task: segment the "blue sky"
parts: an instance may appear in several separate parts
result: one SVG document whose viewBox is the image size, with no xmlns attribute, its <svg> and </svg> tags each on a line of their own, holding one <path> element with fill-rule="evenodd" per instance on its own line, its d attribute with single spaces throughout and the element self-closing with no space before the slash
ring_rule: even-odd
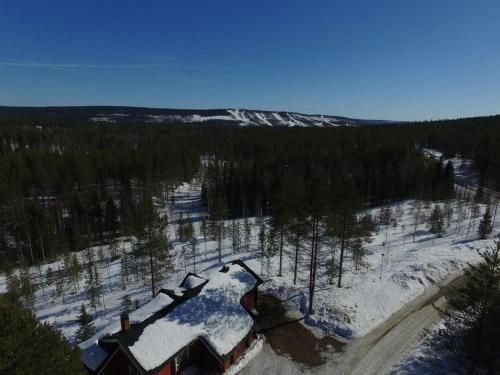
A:
<svg viewBox="0 0 500 375">
<path fill-rule="evenodd" d="M 500 112 L 500 1 L 441 0 L 345 1 L 264 0 L 242 1 L 237 0 L 79 1 L 42 1 L 2 0 L 0 4 L 0 105 L 130 105 L 181 108 L 243 108 L 343 115 L 352 117 L 408 120 L 495 114 Z"/>
</svg>

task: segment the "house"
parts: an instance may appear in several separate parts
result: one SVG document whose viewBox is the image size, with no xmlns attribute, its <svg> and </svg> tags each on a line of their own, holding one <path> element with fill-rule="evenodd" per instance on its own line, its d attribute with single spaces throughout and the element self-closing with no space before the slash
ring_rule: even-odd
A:
<svg viewBox="0 0 500 375">
<path fill-rule="evenodd" d="M 235 261 L 206 275 L 188 274 L 176 290 L 161 289 L 151 301 L 129 314 L 122 314 L 119 321 L 114 322 L 88 340 L 80 344 L 82 359 L 90 373 L 107 375 L 124 374 L 146 374 L 173 375 L 190 366 L 196 366 L 205 372 L 222 373 L 235 363 L 256 338 L 255 308 L 257 303 L 257 288 L 263 282 L 250 268 L 240 261 Z"/>
</svg>

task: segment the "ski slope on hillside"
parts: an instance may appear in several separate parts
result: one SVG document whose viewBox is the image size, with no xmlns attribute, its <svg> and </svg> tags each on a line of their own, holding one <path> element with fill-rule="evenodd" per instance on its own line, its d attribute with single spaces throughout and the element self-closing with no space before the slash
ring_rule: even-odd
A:
<svg viewBox="0 0 500 375">
<path fill-rule="evenodd" d="M 329 127 L 359 125 L 378 124 L 390 123 L 390 121 L 364 120 L 354 119 L 339 116 L 321 115 L 311 115 L 293 112 L 274 111 L 265 111 L 241 109 L 221 109 L 219 110 L 160 110 L 155 114 L 134 114 L 98 112 L 89 118 L 92 122 L 108 123 L 131 122 L 162 123 L 166 124 L 171 123 L 233 123 L 240 126 L 293 127 Z"/>
</svg>

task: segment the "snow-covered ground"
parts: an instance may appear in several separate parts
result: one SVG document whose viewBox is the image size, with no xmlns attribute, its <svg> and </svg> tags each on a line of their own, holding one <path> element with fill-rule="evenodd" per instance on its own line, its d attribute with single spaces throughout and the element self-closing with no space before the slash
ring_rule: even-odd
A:
<svg viewBox="0 0 500 375">
<path fill-rule="evenodd" d="M 374 235 L 372 243 L 367 246 L 366 266 L 357 271 L 352 264 L 352 260 L 348 257 L 344 275 L 342 288 L 328 284 L 326 273 L 320 273 L 315 300 L 315 313 L 306 320 L 309 324 L 323 328 L 325 332 L 350 338 L 363 336 L 408 302 L 423 293 L 429 286 L 443 281 L 461 273 L 463 267 L 469 262 L 477 262 L 480 258 L 477 251 L 493 243 L 493 240 L 475 240 L 478 219 L 473 219 L 468 240 L 463 233 L 456 234 L 456 222 L 452 222 L 441 239 L 428 233 L 424 224 L 419 224 L 413 242 L 413 202 L 405 202 L 400 205 L 401 215 L 397 226 L 389 228 L 388 243 L 384 247 L 385 230 L 381 230 L 379 234 Z M 300 285 L 291 288 L 287 273 L 284 278 L 271 277 L 267 287 L 285 300 L 289 309 L 306 312 L 306 285 L 308 274 L 303 271 Z M 498 221 L 495 229 L 497 232 L 500 228 Z M 324 254 L 328 249 L 323 249 Z"/>
<path fill-rule="evenodd" d="M 464 369 L 467 368 L 467 364 L 465 360 L 462 361 L 457 358 L 450 358 L 445 354 L 437 352 L 432 346 L 430 342 L 436 338 L 438 328 L 442 326 L 442 321 L 438 321 L 430 330 L 429 335 L 423 338 L 411 351 L 405 360 L 391 372 L 391 375 L 404 375 L 421 374 L 438 375 L 447 373 L 456 374 L 463 374 L 465 373 Z"/>
<path fill-rule="evenodd" d="M 472 160 L 463 158 L 458 155 L 452 158 L 444 158 L 443 153 L 437 150 L 428 148 L 422 148 L 423 154 L 429 157 L 433 158 L 437 160 L 442 160 L 444 166 L 450 161 L 454 169 L 455 179 L 457 183 L 465 185 L 477 185 L 479 182 L 479 174 L 473 170 L 472 165 Z"/>
<path fill-rule="evenodd" d="M 326 245 L 320 249 L 320 262 L 315 300 L 315 313 L 306 319 L 307 324 L 320 327 L 326 333 L 351 338 L 364 336 L 410 301 L 423 293 L 430 287 L 459 274 L 467 262 L 476 262 L 480 259 L 477 251 L 492 244 L 493 240 L 477 240 L 476 230 L 480 217 L 470 219 L 468 215 L 459 215 L 456 202 L 452 202 L 453 214 L 442 238 L 429 234 L 425 221 L 433 205 L 425 202 L 406 201 L 391 205 L 396 221 L 387 228 L 381 226 L 366 248 L 365 264 L 357 271 L 354 266 L 351 255 L 347 254 L 344 267 L 343 286 L 339 288 L 329 283 L 324 264 L 331 256 L 331 249 Z M 293 248 L 286 246 L 283 264 L 283 276 L 278 277 L 278 254 L 262 263 L 257 250 L 258 228 L 252 218 L 252 249 L 248 252 L 233 253 L 231 238 L 224 239 L 222 252 L 224 262 L 240 258 L 258 273 L 262 272 L 265 283 L 259 288 L 282 298 L 291 315 L 303 315 L 307 311 L 308 285 L 309 244 L 305 240 L 300 250 L 298 283 L 293 287 Z M 204 241 L 200 230 L 203 211 L 200 200 L 200 181 L 195 180 L 190 184 L 183 184 L 176 189 L 174 203 L 164 204 L 170 221 L 174 221 L 182 214 L 184 218 L 190 217 L 193 221 L 198 241 L 198 252 L 195 266 L 182 255 L 183 244 L 176 240 L 174 224 L 170 225 L 170 236 L 174 246 L 176 270 L 165 276 L 161 284 L 167 288 L 174 288 L 179 285 L 187 271 L 203 272 L 218 266 L 217 241 Z M 149 279 L 129 280 L 124 290 L 122 286 L 120 258 L 99 264 L 99 270 L 103 280 L 103 304 L 94 311 L 90 309 L 97 330 L 119 320 L 123 297 L 127 295 L 140 306 L 151 299 Z M 65 298 L 55 297 L 55 283 L 48 285 L 36 292 L 35 310 L 39 319 L 57 325 L 68 339 L 74 343 L 80 306 L 88 303 L 83 273 L 80 282 L 74 287 L 68 283 Z M 123 239 L 119 248 L 126 252 L 130 251 L 134 239 Z M 43 276 L 49 266 L 55 271 L 62 267 L 62 260 L 40 268 Z M 414 218 L 417 204 L 421 206 L 420 219 L 415 231 Z M 6 281 L 4 276 L 0 276 L 0 292 L 5 291 Z M 109 246 L 93 247 L 97 255 L 100 250 L 107 254 Z M 376 219 L 381 208 L 368 210 Z M 494 234 L 500 230 L 500 220 L 496 220 Z M 32 273 L 35 278 L 40 274 L 39 268 L 33 268 Z M 471 228 L 467 239 L 466 235 L 469 224 Z M 84 257 L 83 251 L 78 257 L 83 261 Z"/>
</svg>

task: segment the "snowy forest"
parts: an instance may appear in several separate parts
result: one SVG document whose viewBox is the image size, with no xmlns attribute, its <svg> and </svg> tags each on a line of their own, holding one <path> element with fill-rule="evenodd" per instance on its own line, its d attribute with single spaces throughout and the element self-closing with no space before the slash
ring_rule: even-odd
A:
<svg viewBox="0 0 500 375">
<path fill-rule="evenodd" d="M 240 127 L 229 125 L 180 124 L 174 125 L 99 123 L 74 120 L 6 119 L 0 121 L 0 288 L 0 310 L 20 309 L 19 319 L 31 320 L 33 313 L 55 330 L 51 339 L 68 344 L 71 348 L 88 339 L 120 312 L 133 310 L 154 297 L 163 284 L 174 284 L 186 272 L 201 272 L 216 263 L 244 257 L 266 281 L 266 292 L 283 300 L 286 309 L 304 314 L 306 323 L 322 329 L 325 333 L 350 338 L 363 336 L 419 292 L 417 288 L 443 280 L 459 267 L 465 267 L 465 281 L 448 296 L 457 312 L 443 312 L 442 325 L 425 343 L 447 358 L 463 358 L 449 368 L 468 373 L 498 369 L 500 355 L 500 248 L 493 238 L 499 226 L 500 154 L 500 116 L 461 120 L 327 128 Z M 377 282 L 390 275 L 380 289 L 391 288 L 392 297 L 367 317 L 361 301 L 367 299 L 371 288 L 358 286 L 366 280 Z M 9 360 L 0 356 L 0 373 L 9 373 Z M 76 362 L 67 363 L 73 374 L 78 372 Z M 65 349 L 54 348 L 62 358 Z M 419 365 L 411 362 L 403 364 L 408 368 Z"/>
</svg>

